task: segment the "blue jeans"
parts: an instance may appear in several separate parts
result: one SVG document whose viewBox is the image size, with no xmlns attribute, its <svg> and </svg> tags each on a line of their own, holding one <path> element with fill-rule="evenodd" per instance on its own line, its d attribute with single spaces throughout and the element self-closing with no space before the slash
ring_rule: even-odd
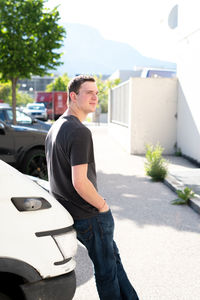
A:
<svg viewBox="0 0 200 300">
<path fill-rule="evenodd" d="M 114 222 L 112 214 L 110 210 L 109 211 L 101 213 L 94 217 L 88 219 L 78 220 L 74 220 L 74 227 L 77 232 L 77 237 L 80 242 L 87 248 L 89 255 L 94 265 L 96 284 L 99 296 L 101 300 L 139 300 L 136 292 L 129 281 L 125 271 L 122 264 L 117 246 L 113 239 L 114 227 Z"/>
</svg>

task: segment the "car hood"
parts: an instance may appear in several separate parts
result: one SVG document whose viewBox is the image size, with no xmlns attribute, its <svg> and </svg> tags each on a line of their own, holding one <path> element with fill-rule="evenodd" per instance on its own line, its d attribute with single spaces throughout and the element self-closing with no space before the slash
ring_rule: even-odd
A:
<svg viewBox="0 0 200 300">
<path fill-rule="evenodd" d="M 9 212 L 10 212 L 10 219 L 13 215 L 16 219 L 23 218 L 32 229 L 34 228 L 35 232 L 63 228 L 68 226 L 72 226 L 73 220 L 71 216 L 62 205 L 43 188 L 33 181 L 27 175 L 23 174 L 11 166 L 1 160 L 0 161 L 0 166 L 1 188 L 0 200 L 1 204 L 7 202 L 8 202 L 8 206 L 12 208 Z M 11 197 L 37 197 L 46 199 L 51 205 L 51 208 L 36 211 L 24 212 L 19 213 L 15 206 L 12 204 Z M 7 216 L 5 216 L 6 221 Z M 11 181 L 12 185 L 10 186 Z M 44 216 L 45 218 L 45 223 L 44 220 Z"/>
<path fill-rule="evenodd" d="M 30 112 L 39 113 L 44 113 L 45 112 L 45 108 L 44 110 L 30 109 L 28 109 L 25 111 L 26 113 L 26 111 L 32 113 Z"/>
<path fill-rule="evenodd" d="M 29 127 L 18 125 L 10 125 L 11 129 L 12 128 L 16 131 L 23 131 L 34 132 L 38 132 L 42 133 L 40 132 L 47 134 L 47 131 L 39 128 Z"/>
<path fill-rule="evenodd" d="M 35 119 L 35 121 L 38 125 L 39 126 L 46 128 L 48 130 L 51 128 L 52 124 L 41 121 L 42 120 Z"/>
</svg>

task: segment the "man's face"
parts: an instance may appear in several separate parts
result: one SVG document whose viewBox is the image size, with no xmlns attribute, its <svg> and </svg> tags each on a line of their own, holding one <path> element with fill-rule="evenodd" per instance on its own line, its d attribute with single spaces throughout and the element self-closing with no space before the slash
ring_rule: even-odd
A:
<svg viewBox="0 0 200 300">
<path fill-rule="evenodd" d="M 97 86 L 95 82 L 87 81 L 83 83 L 80 88 L 78 94 L 76 94 L 76 102 L 78 109 L 87 114 L 96 110 L 96 107 L 98 103 L 98 91 Z"/>
</svg>

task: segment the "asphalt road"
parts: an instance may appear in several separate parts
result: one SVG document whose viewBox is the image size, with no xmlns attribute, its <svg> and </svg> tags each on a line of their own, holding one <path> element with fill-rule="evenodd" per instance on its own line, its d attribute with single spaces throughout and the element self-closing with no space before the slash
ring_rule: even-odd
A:
<svg viewBox="0 0 200 300">
<path fill-rule="evenodd" d="M 144 169 L 144 157 L 130 155 L 116 142 L 108 135 L 107 126 L 89 126 L 93 134 L 96 159 L 96 164 L 98 175 L 98 185 L 100 194 L 105 197 L 112 210 L 115 220 L 115 239 L 120 250 L 122 260 L 125 268 L 130 279 L 138 293 L 140 300 L 200 300 L 200 216 L 188 206 L 173 206 L 170 202 L 176 198 L 176 194 L 170 190 L 167 186 L 162 183 L 155 183 L 145 176 Z M 92 265 L 83 246 L 79 245 L 77 256 L 77 266 L 76 270 L 77 278 L 77 289 L 73 300 L 95 300 L 99 299 L 96 291 Z"/>
</svg>

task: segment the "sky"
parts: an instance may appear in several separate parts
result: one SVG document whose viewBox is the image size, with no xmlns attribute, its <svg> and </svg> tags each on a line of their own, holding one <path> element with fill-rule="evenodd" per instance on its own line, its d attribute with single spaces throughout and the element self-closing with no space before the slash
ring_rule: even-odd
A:
<svg viewBox="0 0 200 300">
<path fill-rule="evenodd" d="M 143 55 L 155 58 L 169 60 L 173 60 L 174 54 L 175 35 L 173 30 L 168 27 L 167 20 L 171 9 L 176 4 L 176 0 L 102 0 L 98 1 L 94 0 L 48 0 L 46 6 L 51 9 L 58 5 L 61 18 L 61 21 L 67 23 L 77 23 L 91 26 L 97 29 L 105 39 L 108 39 L 126 43 L 132 46 Z"/>
</svg>

